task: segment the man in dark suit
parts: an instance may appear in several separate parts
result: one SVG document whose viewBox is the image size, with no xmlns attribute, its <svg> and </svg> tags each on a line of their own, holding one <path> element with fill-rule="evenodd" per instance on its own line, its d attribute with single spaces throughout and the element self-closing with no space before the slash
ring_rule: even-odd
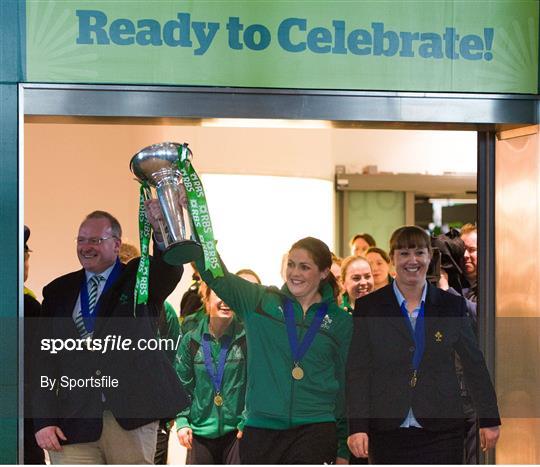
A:
<svg viewBox="0 0 540 467">
<path fill-rule="evenodd" d="M 484 451 L 494 447 L 498 439 L 500 422 L 495 393 L 482 355 L 477 344 L 463 298 L 440 290 L 426 282 L 426 274 L 431 257 L 430 238 L 421 228 L 410 226 L 398 229 L 392 236 L 390 243 L 390 255 L 397 271 L 394 283 L 356 301 L 354 316 L 354 331 L 349 354 L 347 390 L 350 428 L 349 447 L 356 457 L 369 457 L 372 463 L 387 464 L 459 464 L 463 462 L 464 415 L 455 366 L 455 354 L 459 354 L 467 383 L 473 398 L 480 421 L 480 434 Z"/>
<path fill-rule="evenodd" d="M 118 222 L 109 212 L 95 211 L 85 218 L 80 227 L 77 238 L 77 256 L 84 269 L 59 277 L 43 289 L 42 320 L 38 342 L 39 374 L 34 381 L 35 393 L 33 403 L 36 437 L 39 446 L 48 450 L 52 463 L 75 464 L 118 464 L 153 463 L 158 420 L 173 418 L 188 402 L 173 369 L 162 350 L 152 351 L 144 349 L 148 342 L 156 337 L 157 320 L 165 298 L 173 291 L 181 277 L 183 268 L 170 266 L 162 261 L 159 247 L 154 247 L 154 257 L 150 260 L 147 304 L 135 304 L 134 295 L 139 259 L 134 259 L 124 266 L 118 258 L 122 232 Z M 156 200 L 147 202 L 146 215 L 156 232 L 160 213 Z"/>
</svg>

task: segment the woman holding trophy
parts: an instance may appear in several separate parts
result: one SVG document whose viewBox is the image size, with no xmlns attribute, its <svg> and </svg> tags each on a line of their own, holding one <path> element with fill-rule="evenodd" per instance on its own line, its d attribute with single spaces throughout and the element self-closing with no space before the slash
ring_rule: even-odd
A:
<svg viewBox="0 0 540 467">
<path fill-rule="evenodd" d="M 312 236 L 295 242 L 289 251 L 286 272 L 286 282 L 281 289 L 254 284 L 225 271 L 223 277 L 214 277 L 206 270 L 203 262 L 199 261 L 197 265 L 205 282 L 234 309 L 244 324 L 249 355 L 248 364 L 245 429 L 240 444 L 240 458 L 242 463 L 253 464 L 336 463 L 336 458 L 347 459 L 348 455 L 346 444 L 347 428 L 344 416 L 344 394 L 345 366 L 352 330 L 351 317 L 338 307 L 335 300 L 338 289 L 335 278 L 330 272 L 332 261 L 331 253 L 326 244 Z"/>
<path fill-rule="evenodd" d="M 226 271 L 217 253 L 203 187 L 191 163 L 191 153 L 186 144 L 163 143 L 143 149 L 132 159 L 131 168 L 141 182 L 141 200 L 147 185 L 154 186 L 168 224 L 163 230 L 165 243 L 164 260 L 173 264 L 195 260 L 203 281 L 233 310 L 244 325 L 248 350 L 245 425 L 239 448 L 241 464 L 315 464 L 347 462 L 347 425 L 345 417 L 345 368 L 352 331 L 352 317 L 337 306 L 336 300 L 339 290 L 335 277 L 330 273 L 332 255 L 326 243 L 312 237 L 304 238 L 293 244 L 288 254 L 285 283 L 281 289 L 255 284 Z M 185 230 L 190 224 L 197 235 L 188 240 Z M 189 222 L 182 222 L 184 207 L 189 207 Z M 225 405 L 224 395 L 216 392 L 213 399 Z M 205 257 L 199 257 L 201 246 Z"/>
</svg>

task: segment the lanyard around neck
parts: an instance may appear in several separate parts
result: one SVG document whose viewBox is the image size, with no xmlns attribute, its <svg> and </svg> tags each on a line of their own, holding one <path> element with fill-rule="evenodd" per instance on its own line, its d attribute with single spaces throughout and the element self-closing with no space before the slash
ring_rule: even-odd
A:
<svg viewBox="0 0 540 467">
<path fill-rule="evenodd" d="M 315 315 L 304 337 L 300 343 L 298 341 L 292 300 L 287 299 L 285 303 L 284 312 L 289 343 L 294 364 L 296 365 L 303 357 L 313 342 L 325 316 L 326 316 L 328 308 L 328 304 L 323 302 L 319 306 L 315 313 Z"/>
<path fill-rule="evenodd" d="M 203 336 L 202 342 L 204 361 L 207 373 L 211 380 L 216 394 L 220 394 L 222 386 L 225 365 L 227 354 L 232 341 L 231 335 L 224 335 L 220 340 L 221 346 L 217 364 L 217 368 L 215 368 L 210 346 L 210 341 L 212 338 L 209 333 L 204 333 Z"/>
<path fill-rule="evenodd" d="M 401 305 L 400 309 L 405 319 L 410 332 L 415 344 L 415 350 L 413 356 L 412 366 L 415 373 L 418 369 L 422 359 L 425 348 L 425 333 L 424 310 L 424 301 L 421 302 L 420 308 L 414 329 L 413 328 L 410 320 L 408 311 L 405 305 L 405 299 Z"/>
</svg>

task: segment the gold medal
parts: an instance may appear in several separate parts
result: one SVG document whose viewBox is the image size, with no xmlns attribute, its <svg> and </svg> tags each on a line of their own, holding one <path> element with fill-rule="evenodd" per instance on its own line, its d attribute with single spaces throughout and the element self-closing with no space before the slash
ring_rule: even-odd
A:
<svg viewBox="0 0 540 467">
<path fill-rule="evenodd" d="M 219 393 L 215 395 L 214 399 L 214 403 L 216 406 L 221 407 L 223 404 L 223 399 L 222 397 Z"/>
<path fill-rule="evenodd" d="M 299 380 L 303 379 L 304 375 L 304 370 L 303 372 L 302 368 L 297 365 L 292 369 L 292 376 L 295 380 Z"/>
<path fill-rule="evenodd" d="M 414 371 L 410 381 L 410 385 L 413 389 L 416 386 L 417 382 L 417 372 L 415 369 Z"/>
</svg>

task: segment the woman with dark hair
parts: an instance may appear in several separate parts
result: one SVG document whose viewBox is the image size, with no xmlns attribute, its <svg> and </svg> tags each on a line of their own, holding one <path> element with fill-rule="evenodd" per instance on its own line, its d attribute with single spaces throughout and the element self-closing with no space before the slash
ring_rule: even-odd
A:
<svg viewBox="0 0 540 467">
<path fill-rule="evenodd" d="M 479 418 L 481 444 L 484 451 L 494 447 L 498 438 L 500 421 L 495 392 L 481 352 L 477 344 L 463 298 L 440 290 L 426 281 L 426 273 L 432 256 L 430 237 L 420 227 L 406 226 L 395 230 L 390 241 L 390 255 L 396 270 L 396 277 L 393 283 L 358 300 L 354 312 L 354 329 L 348 364 L 348 409 L 350 434 L 348 444 L 353 454 L 358 457 L 369 457 L 371 464 L 463 464 L 464 414 L 456 372 L 455 355 L 460 357 L 465 375 Z"/>
<path fill-rule="evenodd" d="M 312 464 L 335 463 L 337 458 L 345 462 L 348 456 L 346 441 L 346 421 L 344 417 L 344 384 L 346 359 L 352 330 L 350 316 L 336 305 L 336 296 L 339 291 L 335 277 L 330 272 L 333 256 L 325 243 L 313 237 L 307 237 L 293 244 L 288 254 L 286 270 L 286 282 L 281 289 L 253 284 L 225 271 L 223 277 L 214 278 L 204 267 L 202 261 L 198 265 L 204 280 L 221 298 L 233 308 L 244 324 L 249 355 L 245 429 L 240 442 L 240 459 L 243 464 Z"/>
<path fill-rule="evenodd" d="M 368 260 L 373 274 L 374 282 L 374 290 L 377 290 L 391 283 L 392 279 L 390 274 L 391 266 L 391 261 L 389 255 L 382 249 L 378 247 L 370 247 L 365 254 L 366 259 Z"/>
<path fill-rule="evenodd" d="M 351 255 L 356 256 L 364 256 L 368 248 L 376 246 L 376 242 L 373 236 L 368 233 L 358 233 L 352 237 L 350 241 Z"/>
</svg>

